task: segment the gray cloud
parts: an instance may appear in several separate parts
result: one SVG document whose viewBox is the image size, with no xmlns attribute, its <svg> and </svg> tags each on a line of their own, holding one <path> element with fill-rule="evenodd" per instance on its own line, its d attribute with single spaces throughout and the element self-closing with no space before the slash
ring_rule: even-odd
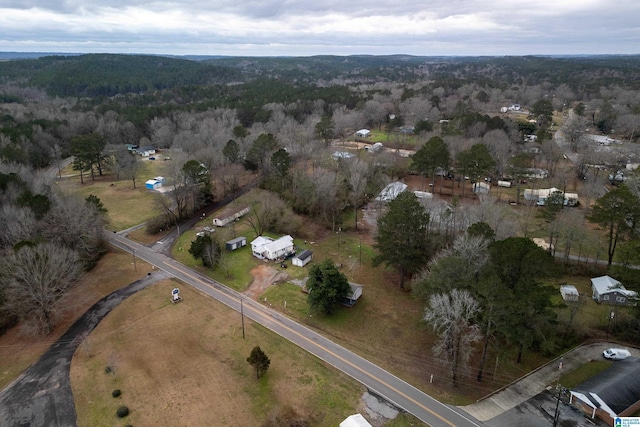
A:
<svg viewBox="0 0 640 427">
<path fill-rule="evenodd" d="M 215 1 L 75 0 L 58 1 L 36 0 L 0 0 L 0 50 L 15 51 L 124 52 L 182 54 L 271 55 L 358 54 L 475 55 L 566 54 L 589 53 L 639 53 L 640 30 L 635 20 L 640 14 L 640 2 L 611 6 L 610 0 L 495 0 L 491 2 L 472 0 L 407 1 L 394 5 L 378 0 L 317 0 L 313 2 L 298 0 L 219 0 Z"/>
</svg>

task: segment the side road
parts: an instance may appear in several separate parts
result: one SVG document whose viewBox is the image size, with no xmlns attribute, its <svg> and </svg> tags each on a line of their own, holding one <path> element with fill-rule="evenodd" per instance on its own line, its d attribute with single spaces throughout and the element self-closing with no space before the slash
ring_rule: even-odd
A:
<svg viewBox="0 0 640 427">
<path fill-rule="evenodd" d="M 481 421 L 487 421 L 512 409 L 544 391 L 547 387 L 556 383 L 562 373 L 570 371 L 592 360 L 599 360 L 603 358 L 602 353 L 607 348 L 620 346 L 612 343 L 595 343 L 578 347 L 521 378 L 503 389 L 476 403 L 461 407 L 465 411 Z M 640 357 L 640 349 L 629 348 L 632 356 Z M 562 359 L 562 370 L 558 369 Z"/>
<path fill-rule="evenodd" d="M 7 427 L 73 427 L 77 425 L 74 401 L 69 379 L 71 359 L 77 348 L 89 334 L 110 311 L 125 299 L 159 280 L 170 278 L 164 271 L 158 271 L 150 275 L 108 295 L 94 305 L 72 325 L 62 337 L 36 362 L 27 369 L 22 375 L 0 392 L 0 426 Z"/>
</svg>

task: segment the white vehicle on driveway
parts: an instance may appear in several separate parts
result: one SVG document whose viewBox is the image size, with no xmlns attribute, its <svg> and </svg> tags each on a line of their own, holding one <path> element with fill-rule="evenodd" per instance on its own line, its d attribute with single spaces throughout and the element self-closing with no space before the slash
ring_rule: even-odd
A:
<svg viewBox="0 0 640 427">
<path fill-rule="evenodd" d="M 612 360 L 622 360 L 630 356 L 630 352 L 629 351 L 625 349 L 615 348 L 606 349 L 603 353 L 604 358 Z"/>
</svg>

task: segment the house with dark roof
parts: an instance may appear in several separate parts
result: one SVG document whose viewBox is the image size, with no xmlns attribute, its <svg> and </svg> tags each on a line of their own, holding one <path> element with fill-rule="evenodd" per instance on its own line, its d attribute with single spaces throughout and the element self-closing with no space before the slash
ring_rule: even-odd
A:
<svg viewBox="0 0 640 427">
<path fill-rule="evenodd" d="M 614 362 L 610 367 L 571 390 L 570 395 L 570 403 L 580 409 L 592 418 L 598 418 L 613 426 L 615 418 L 629 416 L 640 409 L 640 359 L 632 357 L 621 361 Z"/>
<path fill-rule="evenodd" d="M 629 305 L 633 306 L 637 305 L 638 295 L 635 291 L 628 290 L 617 280 L 607 275 L 591 279 L 593 296 L 592 297 L 596 302 L 614 305 Z"/>
</svg>

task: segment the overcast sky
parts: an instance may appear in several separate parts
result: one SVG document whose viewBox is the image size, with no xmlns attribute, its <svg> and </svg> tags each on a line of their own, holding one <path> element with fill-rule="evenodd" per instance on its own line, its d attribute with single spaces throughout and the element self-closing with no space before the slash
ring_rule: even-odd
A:
<svg viewBox="0 0 640 427">
<path fill-rule="evenodd" d="M 640 54 L 640 0 L 407 0 L 398 2 L 377 0 L 102 0 L 0 0 L 0 51 L 82 52 L 177 54 L 274 56 L 279 55 L 305 56 L 323 54 L 345 55 L 356 54 L 470 55 L 577 54 Z"/>
</svg>

